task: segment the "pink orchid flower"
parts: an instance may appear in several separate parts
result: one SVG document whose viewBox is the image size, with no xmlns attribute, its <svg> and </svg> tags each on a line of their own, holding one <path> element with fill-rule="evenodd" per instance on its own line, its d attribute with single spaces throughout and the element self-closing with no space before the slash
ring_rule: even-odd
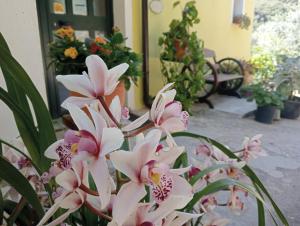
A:
<svg viewBox="0 0 300 226">
<path fill-rule="evenodd" d="M 88 161 L 88 168 L 95 182 L 97 189 L 100 194 L 100 198 L 103 209 L 108 205 L 113 187 L 112 179 L 109 172 L 106 160 L 106 155 L 119 148 L 122 144 L 124 140 L 122 132 L 117 128 L 107 128 L 107 125 L 100 113 L 88 107 L 92 120 L 88 116 L 88 115 L 77 106 L 69 104 L 67 107 L 70 113 L 72 118 L 80 131 L 69 131 L 65 134 L 65 138 L 56 142 L 46 150 L 45 155 L 49 158 L 56 159 L 65 169 L 71 166 L 73 162 L 81 161 L 85 160 Z"/>
<path fill-rule="evenodd" d="M 246 137 L 243 143 L 244 151 L 243 149 L 242 158 L 243 160 L 248 161 L 252 159 L 256 159 L 258 157 L 263 156 L 267 156 L 267 153 L 262 149 L 261 144 L 261 139 L 262 135 L 260 134 L 257 135 L 251 138 Z"/>
<path fill-rule="evenodd" d="M 186 130 L 188 122 L 189 115 L 187 111 L 182 111 L 182 106 L 180 102 L 174 100 L 176 93 L 176 89 L 167 90 L 174 84 L 170 83 L 164 87 L 157 93 L 156 97 L 153 102 L 150 112 L 150 118 L 154 123 L 156 127 L 160 128 L 164 131 L 171 133 Z"/>
<path fill-rule="evenodd" d="M 238 195 L 238 191 L 240 191 L 234 186 L 230 188 L 230 197 L 228 202 L 227 205 L 231 210 L 231 211 L 237 215 L 240 215 L 241 212 L 244 208 L 244 203 L 243 203 Z"/>
<path fill-rule="evenodd" d="M 128 151 L 118 151 L 111 153 L 110 158 L 115 168 L 125 174 L 131 181 L 123 185 L 117 195 L 113 208 L 113 216 L 118 225 L 122 225 L 124 221 L 134 210 L 137 204 L 146 194 L 145 185 L 149 186 L 154 200 L 160 205 L 166 204 L 170 202 L 169 208 L 175 207 L 175 209 L 183 208 L 192 198 L 192 189 L 188 182 L 182 177 L 180 175 L 189 170 L 189 168 L 179 169 L 170 169 L 168 165 L 175 161 L 183 151 L 183 147 L 166 148 L 157 152 L 162 131 L 155 129 L 150 131 L 145 138 L 136 144 L 132 152 Z M 177 203 L 173 203 L 175 199 Z"/>
<path fill-rule="evenodd" d="M 65 107 L 67 103 L 71 103 L 81 107 L 98 99 L 98 97 L 110 95 L 114 90 L 118 84 L 119 79 L 128 69 L 129 65 L 125 63 L 119 65 L 108 70 L 107 66 L 103 60 L 99 56 L 95 55 L 91 55 L 86 58 L 86 65 L 88 69 L 88 74 L 84 72 L 82 75 L 73 74 L 71 75 L 59 75 L 56 77 L 58 81 L 62 83 L 68 90 L 75 92 L 83 96 L 81 97 L 74 97 L 76 96 L 69 97 L 63 102 L 62 106 Z"/>
<path fill-rule="evenodd" d="M 162 207 L 161 206 L 154 210 L 153 204 L 147 203 L 139 203 L 133 212 L 123 224 L 121 225 L 114 221 L 114 220 L 107 225 L 110 226 L 134 226 L 132 225 L 141 226 L 181 226 L 193 218 L 200 217 L 200 214 L 193 214 L 176 211 L 166 205 Z"/>
<path fill-rule="evenodd" d="M 41 220 L 37 226 L 41 226 L 45 224 L 56 211 L 60 208 L 67 209 L 67 211 L 46 226 L 53 226 L 57 225 L 61 223 L 72 213 L 78 210 L 84 203 L 88 195 L 79 188 L 81 184 L 87 184 L 87 178 L 88 180 L 86 165 L 80 162 L 73 165 L 73 167 L 69 169 L 64 171 L 56 177 L 56 183 L 61 186 L 63 190 L 61 195 L 55 199 L 55 203 L 47 212 Z"/>
</svg>

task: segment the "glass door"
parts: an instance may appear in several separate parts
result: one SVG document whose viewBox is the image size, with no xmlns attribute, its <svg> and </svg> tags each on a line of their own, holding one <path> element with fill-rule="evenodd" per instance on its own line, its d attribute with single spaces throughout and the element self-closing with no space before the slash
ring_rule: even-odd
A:
<svg viewBox="0 0 300 226">
<path fill-rule="evenodd" d="M 83 41 L 87 38 L 93 38 L 111 33 L 113 24 L 112 5 L 112 0 L 50 0 L 44 1 L 37 0 L 38 11 L 40 24 L 40 28 L 43 47 L 43 51 L 45 60 L 45 68 L 47 68 L 46 79 L 47 90 L 49 105 L 51 113 L 54 118 L 61 116 L 64 112 L 60 107 L 61 102 L 69 95 L 68 91 L 60 84 L 56 83 L 54 69 L 53 67 L 48 68 L 50 63 L 49 54 L 49 43 L 53 41 L 55 30 L 63 26 L 71 26 L 75 31 L 76 38 Z"/>
</svg>

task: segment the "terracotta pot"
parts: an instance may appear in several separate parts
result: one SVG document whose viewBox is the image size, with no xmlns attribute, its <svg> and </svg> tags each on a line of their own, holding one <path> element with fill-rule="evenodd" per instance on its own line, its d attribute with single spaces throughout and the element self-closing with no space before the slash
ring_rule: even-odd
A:
<svg viewBox="0 0 300 226">
<path fill-rule="evenodd" d="M 120 81 L 113 93 L 105 97 L 105 101 L 108 106 L 109 106 L 112 101 L 112 100 L 115 96 L 119 96 L 121 105 L 123 108 L 125 105 L 126 97 L 125 93 L 126 94 L 125 86 L 123 81 Z"/>
<path fill-rule="evenodd" d="M 182 46 L 182 44 L 181 40 L 177 39 L 174 40 L 174 45 L 176 52 L 176 58 L 177 60 L 181 60 L 184 56 L 186 52 L 187 45 L 185 42 Z"/>
</svg>

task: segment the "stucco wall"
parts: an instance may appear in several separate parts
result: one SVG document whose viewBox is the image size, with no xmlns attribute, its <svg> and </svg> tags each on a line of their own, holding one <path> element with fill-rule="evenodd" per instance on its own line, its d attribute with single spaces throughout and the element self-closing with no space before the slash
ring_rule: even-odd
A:
<svg viewBox="0 0 300 226">
<path fill-rule="evenodd" d="M 247 30 L 242 30 L 232 23 L 233 0 L 196 0 L 197 8 L 199 12 L 199 16 L 201 20 L 200 24 L 197 25 L 193 28 L 198 32 L 198 37 L 204 40 L 205 47 L 215 50 L 218 58 L 229 56 L 238 58 L 239 59 L 248 59 L 250 55 L 252 26 Z M 157 15 L 153 13 L 149 10 L 149 43 L 150 75 L 150 94 L 153 95 L 163 86 L 160 70 L 160 65 L 159 58 L 160 49 L 158 45 L 158 40 L 162 33 L 163 32 L 168 30 L 168 26 L 172 19 L 181 17 L 181 7 L 172 8 L 173 1 L 163 0 L 164 8 L 162 13 Z M 254 0 L 246 0 L 245 9 L 245 13 L 252 18 L 254 10 Z"/>
<path fill-rule="evenodd" d="M 37 13 L 35 0 L 28 0 L 24 1 L 16 0 L 0 0 L 0 32 L 3 34 L 9 45 L 13 55 L 25 69 L 33 81 L 43 97 L 46 101 L 46 90 L 45 86 L 43 62 L 41 48 Z M 11 111 L 0 101 L 0 137 L 8 140 L 12 139 L 18 135 Z M 0 76 L 0 86 L 4 87 L 4 82 L 2 74 Z"/>
</svg>

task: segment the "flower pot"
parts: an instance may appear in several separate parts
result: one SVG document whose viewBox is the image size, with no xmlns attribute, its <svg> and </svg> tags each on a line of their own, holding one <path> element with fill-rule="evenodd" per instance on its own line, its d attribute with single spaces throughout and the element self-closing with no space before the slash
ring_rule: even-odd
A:
<svg viewBox="0 0 300 226">
<path fill-rule="evenodd" d="M 283 118 L 292 119 L 297 119 L 300 115 L 300 102 L 299 100 L 291 101 L 293 100 L 288 100 L 284 102 L 284 108 L 281 113 L 281 117 Z"/>
<path fill-rule="evenodd" d="M 105 101 L 108 106 L 110 105 L 112 101 L 115 96 L 119 96 L 121 105 L 123 107 L 125 106 L 126 96 L 126 94 L 125 85 L 123 81 L 120 81 L 116 88 L 113 92 L 113 93 L 105 97 Z"/>
<path fill-rule="evenodd" d="M 274 106 L 260 106 L 262 107 L 258 107 L 255 116 L 255 120 L 262 123 L 268 124 L 272 124 L 272 123 L 276 109 L 276 107 Z"/>
</svg>

